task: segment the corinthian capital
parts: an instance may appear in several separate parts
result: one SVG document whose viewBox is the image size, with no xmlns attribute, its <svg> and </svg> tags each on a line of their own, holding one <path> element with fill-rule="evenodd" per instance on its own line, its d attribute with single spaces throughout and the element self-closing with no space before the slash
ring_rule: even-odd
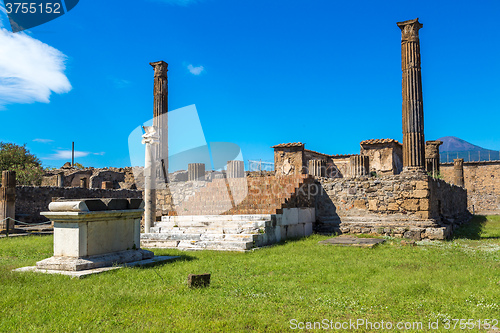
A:
<svg viewBox="0 0 500 333">
<path fill-rule="evenodd" d="M 168 65 L 166 62 L 162 61 L 157 61 L 159 62 L 151 62 L 150 64 L 154 69 L 155 73 L 154 74 L 155 77 L 159 76 L 162 77 L 167 77 Z"/>
<path fill-rule="evenodd" d="M 420 28 L 424 27 L 422 26 L 424 25 L 419 22 L 418 23 L 418 18 L 415 19 L 396 23 L 401 30 L 402 34 L 402 41 L 412 41 L 417 40 L 419 39 L 419 35 L 418 33 Z"/>
</svg>

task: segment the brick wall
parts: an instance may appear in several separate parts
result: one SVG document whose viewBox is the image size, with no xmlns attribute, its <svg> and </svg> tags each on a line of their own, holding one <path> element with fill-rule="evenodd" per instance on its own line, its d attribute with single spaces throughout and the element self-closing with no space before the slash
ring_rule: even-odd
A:
<svg viewBox="0 0 500 333">
<path fill-rule="evenodd" d="M 464 169 L 465 187 L 467 190 L 469 211 L 473 212 L 473 205 L 475 213 L 484 214 L 500 214 L 500 161 L 485 161 L 481 162 L 464 162 Z M 451 183 L 454 181 L 453 163 L 440 164 L 440 172 L 444 180 Z"/>
<path fill-rule="evenodd" d="M 314 198 L 308 195 L 306 189 L 301 189 L 302 185 L 312 183 L 313 179 L 307 175 L 297 175 L 276 177 L 268 175 L 229 179 L 215 179 L 210 182 L 200 181 L 193 181 L 170 183 L 170 189 L 157 190 L 157 216 L 168 215 L 205 215 L 274 214 L 285 208 L 308 207 L 314 206 Z"/>
</svg>

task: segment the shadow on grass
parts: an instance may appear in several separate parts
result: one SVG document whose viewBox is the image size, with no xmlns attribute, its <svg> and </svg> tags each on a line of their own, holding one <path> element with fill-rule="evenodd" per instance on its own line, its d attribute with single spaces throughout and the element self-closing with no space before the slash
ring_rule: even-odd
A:
<svg viewBox="0 0 500 333">
<path fill-rule="evenodd" d="M 488 220 L 486 216 L 480 215 L 474 215 L 470 221 L 466 224 L 462 225 L 459 229 L 455 231 L 452 239 L 464 239 L 477 240 L 491 238 L 499 238 L 497 237 L 488 237 L 480 236 L 483 232 L 485 225 Z"/>
</svg>

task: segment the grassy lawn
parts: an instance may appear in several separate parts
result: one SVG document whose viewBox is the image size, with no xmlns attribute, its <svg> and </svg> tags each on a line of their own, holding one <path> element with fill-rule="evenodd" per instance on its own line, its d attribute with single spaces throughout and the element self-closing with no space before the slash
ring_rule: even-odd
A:
<svg viewBox="0 0 500 333">
<path fill-rule="evenodd" d="M 392 239 L 374 249 L 321 245 L 317 242 L 329 237 L 316 235 L 248 253 L 213 252 L 182 252 L 174 250 L 155 250 L 156 255 L 182 255 L 180 260 L 152 268 L 126 268 L 88 277 L 81 280 L 60 276 L 31 273 L 12 273 L 11 269 L 33 264 L 52 255 L 52 237 L 46 236 L 0 239 L 0 331 L 19 332 L 73 332 L 77 331 L 122 332 L 152 331 L 158 332 L 275 332 L 312 330 L 291 330 L 291 319 L 297 322 L 312 322 L 326 319 L 338 322 L 361 319 L 373 322 L 422 322 L 425 332 L 429 322 L 439 322 L 439 331 L 451 331 L 443 328 L 448 319 L 500 319 L 500 216 L 476 216 L 470 225 L 461 229 L 453 240 L 442 242 L 423 242 L 421 246 L 401 246 L 400 240 Z M 212 273 L 211 287 L 203 289 L 189 289 L 186 285 L 188 273 Z M 356 332 L 378 331 L 360 326 Z"/>
</svg>

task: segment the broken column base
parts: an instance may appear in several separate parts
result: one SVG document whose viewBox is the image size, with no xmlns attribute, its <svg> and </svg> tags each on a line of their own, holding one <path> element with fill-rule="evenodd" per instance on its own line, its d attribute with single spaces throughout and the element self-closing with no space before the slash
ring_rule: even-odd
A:
<svg viewBox="0 0 500 333">
<path fill-rule="evenodd" d="M 136 250 L 128 250 L 111 253 L 108 254 L 77 258 L 58 256 L 54 256 L 43 260 L 36 263 L 36 268 L 40 270 L 51 270 L 74 271 L 80 271 L 112 266 L 127 263 L 150 259 L 154 257 L 154 253 L 147 250 L 140 249 Z"/>
</svg>

